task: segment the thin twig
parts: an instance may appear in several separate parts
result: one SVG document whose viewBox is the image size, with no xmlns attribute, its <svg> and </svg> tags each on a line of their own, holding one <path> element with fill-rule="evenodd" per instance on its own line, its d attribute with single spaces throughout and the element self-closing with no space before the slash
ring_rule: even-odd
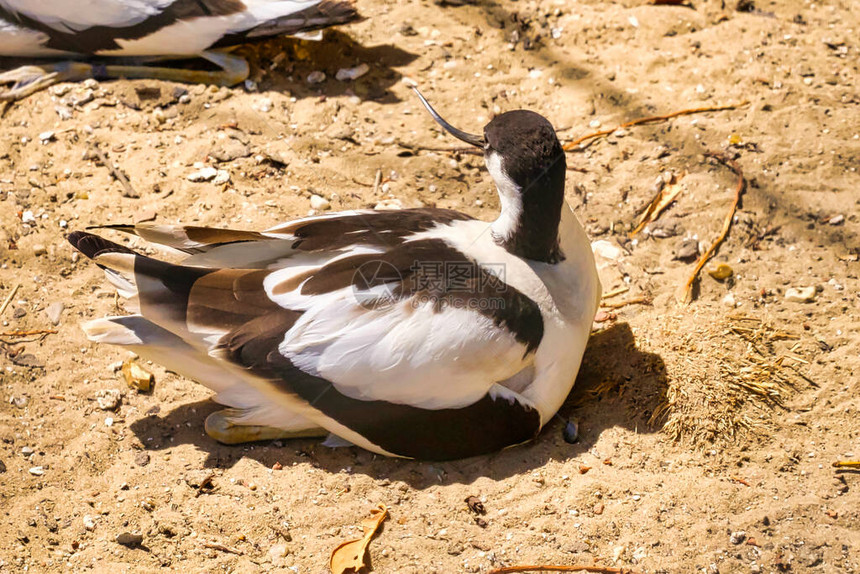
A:
<svg viewBox="0 0 860 574">
<path fill-rule="evenodd" d="M 730 169 L 737 175 L 738 179 L 733 202 L 729 211 L 724 220 L 721 232 L 717 238 L 712 244 L 700 257 L 693 271 L 681 290 L 678 295 L 679 301 L 684 304 L 689 304 L 692 300 L 692 296 L 693 286 L 702 268 L 714 253 L 716 249 L 726 237 L 730 228 L 742 195 L 746 186 L 746 181 L 739 165 L 733 160 L 722 155 L 710 152 L 705 154 L 708 157 L 712 157 Z"/>
<path fill-rule="evenodd" d="M 382 171 L 381 169 L 377 169 L 373 185 L 373 193 L 375 196 L 378 192 L 382 178 Z"/>
<path fill-rule="evenodd" d="M 630 305 L 636 304 L 651 305 L 651 300 L 648 297 L 642 296 L 628 299 L 613 303 L 602 302 L 599 306 L 603 308 L 614 309 L 618 309 Z"/>
<path fill-rule="evenodd" d="M 748 101 L 721 106 L 715 106 L 686 109 L 659 116 L 654 116 L 637 119 L 622 124 L 614 128 L 603 130 L 589 134 L 576 139 L 563 145 L 563 149 L 567 151 L 574 149 L 583 142 L 593 139 L 607 136 L 620 129 L 650 123 L 668 120 L 680 116 L 708 112 L 721 111 L 738 108 L 747 105 Z"/>
<path fill-rule="evenodd" d="M 527 565 L 523 566 L 516 566 L 504 567 L 491 570 L 488 574 L 505 574 L 534 571 L 539 572 L 584 572 L 602 574 L 635 574 L 634 571 L 624 568 L 576 565 L 571 566 L 555 565 Z"/>
<path fill-rule="evenodd" d="M 742 484 L 748 487 L 752 486 L 749 482 L 742 478 L 733 475 L 729 477 L 732 481 Z"/>
<path fill-rule="evenodd" d="M 611 298 L 629 291 L 629 287 L 623 286 L 616 289 L 610 291 L 602 295 L 602 299 L 606 299 Z"/>
<path fill-rule="evenodd" d="M 0 316 L 2 316 L 8 306 L 15 295 L 21 286 L 19 282 L 13 288 L 0 307 Z"/>
<path fill-rule="evenodd" d="M 832 463 L 833 468 L 860 468 L 860 460 L 844 460 L 842 461 L 837 461 Z"/>
<path fill-rule="evenodd" d="M 0 336 L 7 337 L 22 337 L 36 335 L 56 334 L 59 331 L 55 330 L 33 330 L 29 331 L 22 331 L 0 332 Z"/>
<path fill-rule="evenodd" d="M 203 547 L 237 555 L 241 555 L 244 553 L 240 550 L 218 543 L 203 542 L 202 545 Z"/>
<path fill-rule="evenodd" d="M 92 145 L 91 148 L 105 167 L 106 167 L 114 178 L 123 186 L 126 196 L 132 198 L 139 198 L 140 196 L 138 192 L 131 186 L 127 176 L 110 161 L 104 152 L 99 149 L 98 145 Z"/>
</svg>

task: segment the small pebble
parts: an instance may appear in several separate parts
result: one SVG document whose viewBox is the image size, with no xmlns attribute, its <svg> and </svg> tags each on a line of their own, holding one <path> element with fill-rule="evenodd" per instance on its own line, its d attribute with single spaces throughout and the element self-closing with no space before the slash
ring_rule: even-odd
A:
<svg viewBox="0 0 860 574">
<path fill-rule="evenodd" d="M 217 170 L 216 174 L 212 181 L 213 185 L 222 185 L 226 184 L 230 181 L 231 177 L 229 172 L 225 170 Z"/>
<path fill-rule="evenodd" d="M 46 254 L 47 253 L 47 249 L 45 245 L 41 244 L 34 244 L 33 247 L 33 252 L 35 256 L 41 256 Z"/>
<path fill-rule="evenodd" d="M 375 210 L 396 210 L 403 209 L 402 200 L 395 198 L 390 199 L 385 199 L 376 204 L 374 207 Z"/>
<path fill-rule="evenodd" d="M 310 204 L 312 209 L 319 211 L 326 210 L 330 208 L 330 201 L 323 197 L 315 194 L 310 196 Z"/>
<path fill-rule="evenodd" d="M 790 288 L 786 290 L 785 296 L 785 300 L 793 302 L 803 303 L 814 302 L 816 291 L 815 287 L 804 287 L 802 288 Z"/>
<path fill-rule="evenodd" d="M 728 264 L 720 263 L 715 265 L 708 269 L 707 273 L 716 280 L 721 281 L 725 280 L 733 275 L 733 269 Z"/>
<path fill-rule="evenodd" d="M 41 466 L 30 467 L 29 472 L 30 474 L 36 476 L 40 476 L 44 475 L 44 468 Z"/>
<path fill-rule="evenodd" d="M 844 215 L 840 214 L 829 219 L 828 222 L 831 225 L 835 226 L 839 225 L 843 223 L 845 219 Z"/>
<path fill-rule="evenodd" d="M 276 567 L 282 567 L 283 558 L 287 556 L 288 552 L 289 552 L 286 544 L 280 543 L 282 544 L 277 544 L 271 547 L 267 553 L 267 556 L 272 565 Z"/>
<path fill-rule="evenodd" d="M 722 299 L 722 303 L 726 306 L 730 308 L 734 308 L 736 305 L 736 301 L 734 295 L 731 293 L 729 293 Z"/>
<path fill-rule="evenodd" d="M 624 255 L 624 251 L 617 245 L 607 240 L 599 240 L 591 243 L 592 250 L 594 254 L 606 259 L 614 261 L 621 259 Z"/>
<path fill-rule="evenodd" d="M 684 239 L 675 256 L 675 260 L 685 261 L 689 261 L 697 258 L 699 254 L 698 241 L 694 239 Z"/>
<path fill-rule="evenodd" d="M 49 320 L 54 326 L 59 325 L 62 313 L 64 309 L 64 302 L 55 302 L 45 307 L 45 313 Z"/>
<path fill-rule="evenodd" d="M 84 515 L 83 518 L 83 523 L 86 530 L 91 531 L 95 529 L 95 521 L 93 517 L 89 515 Z"/>
<path fill-rule="evenodd" d="M 310 84 L 317 84 L 321 83 L 325 81 L 326 77 L 325 73 L 321 71 L 312 71 L 307 77 L 307 82 Z"/>
<path fill-rule="evenodd" d="M 28 210 L 22 213 L 21 217 L 22 223 L 28 224 L 32 224 L 37 223 L 33 212 L 34 211 Z"/>
<path fill-rule="evenodd" d="M 137 465 L 142 467 L 148 465 L 150 461 L 150 455 L 145 452 L 138 452 L 134 457 L 134 461 Z"/>
<path fill-rule="evenodd" d="M 575 444 L 579 439 L 578 432 L 578 424 L 574 421 L 571 420 L 566 423 L 563 429 L 562 434 L 563 438 L 567 443 L 571 444 Z"/>
<path fill-rule="evenodd" d="M 740 545 L 745 541 L 747 536 L 745 531 L 733 531 L 730 536 L 730 542 L 735 545 Z"/>
<path fill-rule="evenodd" d="M 27 457 L 31 455 L 35 452 L 33 448 L 28 446 L 26 446 L 21 449 L 21 454 Z"/>
<path fill-rule="evenodd" d="M 196 182 L 203 182 L 211 180 L 215 178 L 218 174 L 218 170 L 213 167 L 205 167 L 186 176 L 189 181 Z"/>
<path fill-rule="evenodd" d="M 121 545 L 130 547 L 137 546 L 141 545 L 143 541 L 143 536 L 139 534 L 135 534 L 128 532 L 124 532 L 116 535 L 116 542 Z"/>
<path fill-rule="evenodd" d="M 115 389 L 105 389 L 97 392 L 95 396 L 99 409 L 106 411 L 114 411 L 119 407 L 121 400 L 121 394 L 119 390 Z"/>
<path fill-rule="evenodd" d="M 38 138 L 42 144 L 46 144 L 55 139 L 55 132 L 51 131 L 47 131 L 39 134 Z"/>
<path fill-rule="evenodd" d="M 61 120 L 67 120 L 72 118 L 73 114 L 72 109 L 67 106 L 61 105 L 57 105 L 54 109 L 57 114 Z"/>
<path fill-rule="evenodd" d="M 370 68 L 365 62 L 353 68 L 340 68 L 336 74 L 336 79 L 340 81 L 349 81 L 357 79 L 366 74 Z"/>
</svg>

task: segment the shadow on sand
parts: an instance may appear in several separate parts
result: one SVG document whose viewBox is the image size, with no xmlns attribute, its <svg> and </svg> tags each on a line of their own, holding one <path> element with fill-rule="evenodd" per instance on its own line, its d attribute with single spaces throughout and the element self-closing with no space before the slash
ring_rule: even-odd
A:
<svg viewBox="0 0 860 574">
<path fill-rule="evenodd" d="M 239 46 L 231 52 L 246 58 L 250 67 L 249 78 L 258 82 L 258 90 L 282 92 L 297 98 L 314 98 L 342 96 L 349 92 L 364 99 L 384 103 L 395 103 L 401 101 L 390 90 L 403 76 L 393 68 L 407 65 L 419 56 L 390 44 L 382 44 L 370 47 L 361 45 L 345 33 L 337 30 L 327 30 L 323 42 L 286 37 L 271 39 Z M 94 64 L 144 66 L 213 71 L 219 69 L 202 58 L 183 59 L 179 58 L 105 58 L 93 57 L 79 59 Z M 43 59 L 0 57 L 0 70 L 9 70 L 27 65 L 55 63 L 63 59 L 49 58 Z M 367 73 L 353 81 L 345 82 L 336 80 L 338 70 L 357 66 L 362 63 L 372 63 Z M 326 80 L 311 84 L 306 80 L 312 72 L 323 72 Z M 125 88 L 137 88 L 141 91 L 153 90 L 152 86 L 135 83 Z M 162 106 L 175 104 L 179 95 L 157 103 Z M 123 103 L 137 108 L 136 98 L 123 97 Z M 106 81 L 112 80 L 97 77 L 96 79 Z"/>
<path fill-rule="evenodd" d="M 501 479 L 537 468 L 552 460 L 563 461 L 589 450 L 604 430 L 617 426 L 649 432 L 648 420 L 659 404 L 665 400 L 667 381 L 663 362 L 659 355 L 638 351 L 630 326 L 623 322 L 591 337 L 574 390 L 560 411 L 562 417 L 578 420 L 580 441 L 570 445 L 562 439 L 562 422 L 557 419 L 549 423 L 534 442 L 490 455 L 456 461 L 431 463 L 382 457 L 356 447 L 332 449 L 321 445 L 318 439 L 261 442 L 252 445 L 224 446 L 202 434 L 203 421 L 208 414 L 222 407 L 208 400 L 182 406 L 163 416 L 152 415 L 133 422 L 130 428 L 144 444 L 155 450 L 189 443 L 208 453 L 204 466 L 211 468 L 228 468 L 244 457 L 249 457 L 269 468 L 277 462 L 287 466 L 294 462 L 309 462 L 315 466 L 334 472 L 347 468 L 374 478 L 404 481 L 414 488 L 422 489 L 437 484 L 470 483 L 480 477 Z"/>
</svg>

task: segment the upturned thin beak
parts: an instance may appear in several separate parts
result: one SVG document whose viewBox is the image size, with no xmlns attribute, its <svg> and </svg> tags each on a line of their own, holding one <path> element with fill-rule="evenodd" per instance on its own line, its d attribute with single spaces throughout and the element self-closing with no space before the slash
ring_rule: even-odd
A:
<svg viewBox="0 0 860 574">
<path fill-rule="evenodd" d="M 464 142 L 483 149 L 485 144 L 483 137 L 465 132 L 454 127 L 441 117 L 427 101 L 415 86 L 410 86 L 436 122 L 452 135 Z"/>
</svg>

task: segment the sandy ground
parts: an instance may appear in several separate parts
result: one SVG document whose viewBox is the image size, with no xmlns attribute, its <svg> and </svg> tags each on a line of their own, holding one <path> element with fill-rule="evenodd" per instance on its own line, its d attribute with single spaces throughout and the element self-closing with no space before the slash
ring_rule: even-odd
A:
<svg viewBox="0 0 860 574">
<path fill-rule="evenodd" d="M 513 564 L 601 564 L 648 572 L 860 572 L 859 474 L 830 467 L 833 461 L 860 457 L 858 222 L 860 150 L 859 19 L 849 0 L 726 3 L 692 0 L 693 6 L 652 6 L 640 1 L 481 0 L 465 7 L 413 1 L 360 0 L 365 21 L 330 34 L 322 44 L 279 39 L 248 50 L 259 92 L 142 81 L 59 86 L 6 109 L 0 134 L 0 300 L 21 284 L 2 318 L 2 331 L 57 329 L 47 337 L 0 337 L 0 570 L 12 572 L 111 571 L 327 572 L 330 550 L 359 533 L 358 523 L 380 502 L 390 506 L 390 517 L 370 548 L 375 572 L 478 572 Z M 569 154 L 568 198 L 599 248 L 604 290 L 629 289 L 606 302 L 650 301 L 605 311 L 573 393 L 560 414 L 580 421 L 581 441 L 567 445 L 556 421 L 534 443 L 488 457 L 441 464 L 384 459 L 354 448 L 332 450 L 310 440 L 223 447 L 203 434 L 203 418 L 216 408 L 205 389 L 151 364 L 157 383 L 149 395 L 130 390 L 111 366 L 128 354 L 85 341 L 78 322 L 116 312 L 114 296 L 96 267 L 73 257 L 63 235 L 87 225 L 147 220 L 258 229 L 308 213 L 312 193 L 326 197 L 334 210 L 373 206 L 387 200 L 460 209 L 488 221 L 497 214 L 498 199 L 479 157 L 415 149 L 456 146 L 424 114 L 401 79 L 413 78 L 450 122 L 475 133 L 497 112 L 523 107 L 543 113 L 569 139 L 644 116 L 747 100 L 749 105 L 625 130 Z M 731 204 L 736 176 L 702 155 L 709 150 L 736 158 L 749 183 L 729 236 L 713 261 L 729 264 L 734 276 L 719 283 L 704 272 L 693 305 L 679 307 L 675 295 L 694 265 L 677 257 L 711 245 Z M 681 177 L 682 193 L 657 222 L 631 240 L 627 234 L 666 171 Z M 92 151 L 94 145 L 127 175 L 138 198 L 129 196 Z M 225 171 L 226 183 L 190 182 L 196 162 Z M 100 410 L 96 395 L 112 388 L 124 393 L 117 411 Z M 338 69 L 368 64 L 371 72 L 354 81 L 335 80 Z M 487 511 L 480 525 L 463 500 L 480 496 Z M 115 542 L 124 531 L 143 535 L 142 547 L 129 548 Z M 789 288 L 814 288 L 806 303 L 786 299 Z M 306 82 L 314 70 L 328 75 L 321 84 Z"/>
</svg>

